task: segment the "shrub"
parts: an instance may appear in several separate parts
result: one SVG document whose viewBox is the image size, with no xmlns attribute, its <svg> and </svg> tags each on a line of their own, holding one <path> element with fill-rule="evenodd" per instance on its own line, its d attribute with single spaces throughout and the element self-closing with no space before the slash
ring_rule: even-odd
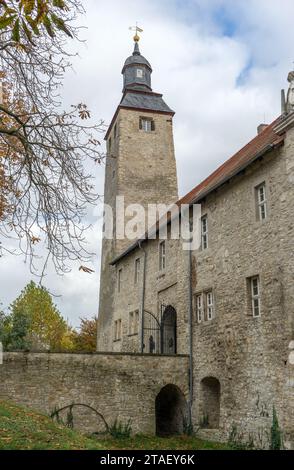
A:
<svg viewBox="0 0 294 470">
<path fill-rule="evenodd" d="M 116 418 L 113 424 L 109 426 L 109 432 L 111 436 L 117 439 L 128 438 L 130 437 L 132 429 L 131 422 L 130 418 L 127 422 L 128 423 L 123 423 Z"/>
<path fill-rule="evenodd" d="M 280 450 L 282 447 L 282 434 L 281 430 L 279 426 L 278 419 L 275 407 L 273 405 L 273 412 L 271 429 L 270 440 L 270 449 L 273 450 Z"/>
</svg>

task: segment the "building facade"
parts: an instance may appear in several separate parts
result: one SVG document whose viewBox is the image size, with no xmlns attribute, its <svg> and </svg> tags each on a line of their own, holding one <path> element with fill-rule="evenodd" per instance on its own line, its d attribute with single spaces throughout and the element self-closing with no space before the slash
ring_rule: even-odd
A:
<svg viewBox="0 0 294 470">
<path fill-rule="evenodd" d="M 242 440 L 254 440 L 255 445 L 266 447 L 274 408 L 277 413 L 287 447 L 294 444 L 294 366 L 290 359 L 294 336 L 294 120 L 292 93 L 294 74 L 290 73 L 288 78 L 290 85 L 287 97 L 282 103 L 282 115 L 271 124 L 259 126 L 257 135 L 249 143 L 179 201 L 177 205 L 201 206 L 201 218 L 199 222 L 199 246 L 192 250 L 183 250 L 183 239 L 172 237 L 172 223 L 167 222 L 167 237 L 142 235 L 136 240 L 103 241 L 98 334 L 98 350 L 170 355 L 189 354 L 190 391 L 186 397 L 193 425 L 206 436 L 225 440 L 233 431 Z M 112 162 L 106 168 L 105 198 L 114 208 L 116 196 L 123 194 L 128 204 L 174 203 L 177 193 L 176 173 L 172 137 L 172 114 L 157 95 L 161 108 L 154 104 L 149 81 L 151 66 L 140 56 L 128 59 L 123 70 L 125 81 L 124 97 L 107 134 L 109 152 L 113 144 L 116 154 L 114 176 Z M 144 63 L 147 72 L 145 84 L 133 82 L 137 62 Z M 140 106 L 147 96 L 148 114 L 136 105 L 124 109 L 124 103 L 131 103 L 138 89 Z M 116 144 L 113 132 L 116 125 L 119 129 L 119 137 Z M 138 54 L 137 43 L 134 53 Z"/>
<path fill-rule="evenodd" d="M 116 236 L 117 225 L 121 222 L 124 228 L 131 217 L 124 209 L 140 204 L 144 209 L 149 204 L 161 204 L 169 205 L 178 200 L 177 177 L 172 128 L 174 112 L 164 102 L 161 94 L 153 92 L 151 88 L 151 77 L 152 69 L 149 63 L 140 53 L 138 43 L 136 39 L 133 54 L 126 60 L 122 71 L 124 83 L 123 88 L 123 95 L 106 135 L 107 149 L 105 177 L 104 203 L 113 209 L 113 239 L 103 239 L 102 250 L 100 295 L 98 326 L 98 350 L 112 350 L 112 339 L 108 332 L 113 327 L 114 299 L 115 292 L 113 288 L 116 282 L 116 270 L 110 264 L 114 258 L 126 248 L 130 242 L 122 233 L 121 237 Z M 118 213 L 117 209 L 118 197 L 123 209 Z M 120 221 L 121 213 L 125 214 L 125 220 Z"/>
</svg>

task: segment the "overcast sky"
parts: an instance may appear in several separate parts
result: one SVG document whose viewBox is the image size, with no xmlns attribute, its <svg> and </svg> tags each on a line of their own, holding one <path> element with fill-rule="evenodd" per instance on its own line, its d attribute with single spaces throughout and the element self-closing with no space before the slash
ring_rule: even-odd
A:
<svg viewBox="0 0 294 470">
<path fill-rule="evenodd" d="M 293 0 L 175 0 L 83 0 L 87 12 L 82 22 L 87 28 L 80 34 L 87 42 L 70 46 L 80 54 L 74 61 L 74 71 L 67 73 L 63 93 L 64 103 L 86 102 L 97 120 L 102 118 L 109 123 L 121 97 L 122 83 L 121 69 L 125 59 L 133 52 L 132 32 L 127 28 L 137 22 L 144 30 L 140 44 L 141 53 L 149 60 L 153 68 L 152 83 L 154 91 L 163 93 L 165 101 L 176 113 L 174 121 L 174 134 L 180 196 L 192 188 L 255 135 L 257 125 L 264 121 L 271 122 L 280 112 L 280 89 L 287 86 L 287 73 L 293 67 L 294 53 L 294 4 Z M 50 269 L 44 283 L 56 296 L 56 302 L 62 314 L 76 327 L 80 316 L 90 317 L 98 312 L 100 253 L 100 222 L 96 220 L 101 208 L 91 211 L 90 218 L 95 223 L 89 235 L 89 243 L 97 253 L 90 265 L 96 271 L 92 275 L 78 272 L 78 263 L 74 264 L 70 273 L 62 277 L 58 276 Z M 32 277 L 27 266 L 21 258 L 5 256 L 0 261 L 0 300 L 6 307 Z M 103 193 L 103 168 L 97 167 L 95 176 L 99 193 Z"/>
</svg>

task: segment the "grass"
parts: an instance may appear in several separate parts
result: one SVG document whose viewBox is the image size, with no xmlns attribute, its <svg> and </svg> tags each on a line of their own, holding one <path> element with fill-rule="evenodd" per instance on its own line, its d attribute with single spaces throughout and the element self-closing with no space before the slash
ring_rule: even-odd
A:
<svg viewBox="0 0 294 470">
<path fill-rule="evenodd" d="M 104 449 L 120 449 L 165 450 L 230 450 L 228 445 L 214 442 L 201 440 L 195 437 L 182 435 L 183 436 L 176 436 L 165 438 L 154 436 L 137 435 L 132 437 L 124 439 L 115 439 L 109 438 L 99 439 L 99 443 L 103 446 Z"/>
<path fill-rule="evenodd" d="M 176 436 L 168 438 L 161 438 L 153 436 L 136 435 L 129 438 L 121 439 L 117 439 L 106 436 L 100 437 L 88 437 L 74 430 L 69 429 L 52 421 L 49 417 L 6 401 L 0 401 L 0 449 L 3 450 L 38 450 L 54 449 L 67 450 L 104 450 L 125 449 L 162 450 L 188 450 L 209 449 L 214 450 L 230 448 L 226 445 L 207 441 L 203 441 L 195 437 L 183 436 Z"/>
<path fill-rule="evenodd" d="M 0 401 L 0 449 L 22 449 L 26 450 L 31 449 L 67 449 L 104 449 L 99 443 L 87 438 L 81 434 L 67 428 L 52 421 L 49 417 L 9 402 Z"/>
</svg>

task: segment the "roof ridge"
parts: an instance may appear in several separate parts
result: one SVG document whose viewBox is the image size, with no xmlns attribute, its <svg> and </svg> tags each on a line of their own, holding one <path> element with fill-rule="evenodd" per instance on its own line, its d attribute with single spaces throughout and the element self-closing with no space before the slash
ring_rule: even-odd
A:
<svg viewBox="0 0 294 470">
<path fill-rule="evenodd" d="M 281 119 L 282 117 L 281 115 L 273 121 L 264 128 L 260 133 L 255 136 L 240 149 L 227 159 L 203 180 L 199 183 L 181 198 L 177 202 L 178 205 L 182 200 L 188 198 L 190 194 L 196 192 L 197 188 L 204 187 L 205 184 L 215 176 L 220 173 L 222 169 L 223 169 L 227 166 L 233 161 L 237 160 L 238 156 L 239 156 L 252 146 L 252 144 L 258 142 L 263 137 L 274 132 L 274 128 Z M 275 135 L 279 138 L 278 134 Z"/>
<path fill-rule="evenodd" d="M 238 151 L 229 158 L 189 192 L 177 201 L 175 205 L 187 204 L 191 205 L 199 201 L 210 192 L 216 189 L 226 181 L 237 174 L 258 158 L 273 148 L 282 144 L 285 134 L 280 135 L 275 132 L 274 128 L 283 117 L 282 114 L 271 123 L 261 132 L 252 139 Z M 148 239 L 149 230 L 139 238 L 135 242 L 131 244 L 110 263 L 115 264 L 121 259 L 140 245 L 141 241 Z M 155 230 L 162 219 L 159 219 L 154 226 Z"/>
</svg>

